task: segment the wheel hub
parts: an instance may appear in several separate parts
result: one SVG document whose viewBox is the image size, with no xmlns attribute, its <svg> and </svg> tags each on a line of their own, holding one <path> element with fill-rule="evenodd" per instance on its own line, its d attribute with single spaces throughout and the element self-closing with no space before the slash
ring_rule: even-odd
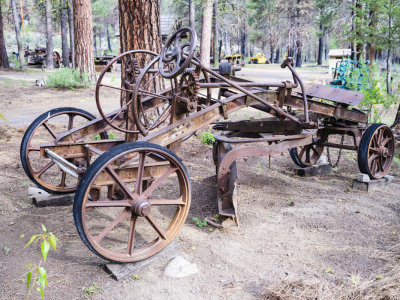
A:
<svg viewBox="0 0 400 300">
<path fill-rule="evenodd" d="M 381 157 L 385 157 L 385 159 L 388 155 L 388 149 L 384 147 L 381 147 L 380 151 L 381 153 Z"/>
<path fill-rule="evenodd" d="M 138 216 L 145 217 L 150 214 L 151 210 L 151 205 L 147 200 L 141 199 L 143 200 L 139 200 L 132 203 L 131 206 L 134 213 L 135 214 Z"/>
</svg>

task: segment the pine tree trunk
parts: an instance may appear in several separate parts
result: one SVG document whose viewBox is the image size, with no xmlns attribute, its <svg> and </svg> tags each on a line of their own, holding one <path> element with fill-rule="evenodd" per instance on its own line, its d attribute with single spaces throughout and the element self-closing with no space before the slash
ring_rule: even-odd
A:
<svg viewBox="0 0 400 300">
<path fill-rule="evenodd" d="M 280 63 L 280 51 L 279 46 L 276 50 L 275 61 L 275 63 Z"/>
<path fill-rule="evenodd" d="M 213 6 L 214 14 L 214 18 L 213 37 L 213 49 L 214 65 L 215 65 L 219 62 L 220 56 L 219 58 L 218 47 L 218 39 L 219 41 L 218 32 L 219 27 L 218 16 L 218 0 L 214 0 L 214 8 Z"/>
<path fill-rule="evenodd" d="M 318 41 L 318 54 L 317 63 L 318 65 L 322 65 L 323 61 L 323 56 L 324 40 L 324 36 L 323 27 L 321 23 L 319 26 L 320 31 L 320 35 Z"/>
<path fill-rule="evenodd" d="M 91 0 L 73 0 L 74 22 L 74 29 L 75 51 L 75 63 L 76 67 L 80 69 L 81 72 L 87 72 L 90 78 L 95 81 L 96 79 L 96 75 L 94 65 L 93 37 L 92 22 Z"/>
<path fill-rule="evenodd" d="M 68 0 L 68 20 L 69 24 L 70 44 L 70 53 L 71 53 L 70 57 L 72 64 L 72 68 L 75 68 L 75 50 L 74 31 L 73 11 L 73 7 L 72 0 Z"/>
<path fill-rule="evenodd" d="M 46 68 L 50 70 L 54 69 L 53 54 L 53 37 L 52 18 L 51 9 L 52 9 L 50 0 L 46 0 L 46 51 L 47 55 L 46 56 Z"/>
<path fill-rule="evenodd" d="M 69 59 L 68 38 L 68 34 L 67 21 L 66 0 L 62 0 L 62 6 L 60 9 L 60 18 L 61 30 L 62 50 L 62 62 L 64 67 L 69 67 Z"/>
<path fill-rule="evenodd" d="M 210 59 L 211 37 L 212 21 L 213 5 L 213 1 L 211 0 L 204 0 L 206 1 L 203 9 L 202 26 L 201 36 L 200 51 L 200 59 L 204 66 L 209 67 L 210 65 Z"/>
<path fill-rule="evenodd" d="M 109 29 L 109 25 L 110 24 L 106 23 L 106 30 L 107 38 L 108 50 L 111 54 L 112 51 L 112 48 L 111 43 Z"/>
<path fill-rule="evenodd" d="M 296 44 L 297 48 L 296 61 L 296 67 L 301 68 L 302 66 L 302 45 L 301 41 L 297 41 Z"/>
<path fill-rule="evenodd" d="M 4 37 L 4 30 L 2 14 L 1 7 L 1 0 L 0 3 L 0 67 L 5 68 L 9 68 L 9 63 L 6 49 Z"/>
<path fill-rule="evenodd" d="M 161 49 L 160 15 L 160 0 L 119 0 L 120 26 L 121 51 L 124 52 L 135 49 L 145 49 L 160 53 Z"/>
<path fill-rule="evenodd" d="M 189 26 L 193 28 L 195 27 L 195 6 L 194 1 L 196 0 L 189 0 Z"/>
<path fill-rule="evenodd" d="M 20 31 L 18 14 L 17 13 L 16 3 L 15 0 L 11 0 L 12 10 L 13 12 L 14 26 L 16 34 L 17 45 L 18 49 L 18 58 L 22 66 L 24 64 L 23 57 L 23 53 L 21 36 Z"/>
</svg>

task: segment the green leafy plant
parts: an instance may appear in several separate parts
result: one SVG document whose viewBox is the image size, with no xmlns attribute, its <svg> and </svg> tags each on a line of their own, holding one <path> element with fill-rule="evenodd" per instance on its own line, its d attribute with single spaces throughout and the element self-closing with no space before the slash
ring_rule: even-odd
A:
<svg viewBox="0 0 400 300">
<path fill-rule="evenodd" d="M 205 219 L 202 221 L 196 217 L 194 217 L 193 220 L 196 224 L 197 226 L 201 228 L 202 227 L 208 226 L 208 224 L 206 220 Z"/>
<path fill-rule="evenodd" d="M 25 69 L 25 65 L 21 63 L 19 59 L 17 58 L 16 54 L 12 54 L 14 55 L 11 55 L 9 59 L 10 59 L 10 64 L 14 70 L 19 71 L 23 71 Z"/>
<path fill-rule="evenodd" d="M 100 288 L 97 284 L 96 282 L 93 282 L 91 286 L 86 288 L 82 288 L 83 292 L 85 292 L 88 296 L 89 294 L 89 296 L 94 294 L 97 290 L 100 290 Z"/>
<path fill-rule="evenodd" d="M 357 107 L 368 112 L 370 120 L 369 121 L 373 123 L 380 122 L 382 115 L 386 113 L 391 107 L 399 101 L 399 97 L 395 94 L 387 94 L 385 87 L 385 81 L 383 80 L 376 64 L 369 65 L 364 60 L 360 60 L 358 67 L 352 69 L 349 78 L 348 76 L 346 87 L 352 90 L 361 92 L 365 97 L 359 103 Z"/>
<path fill-rule="evenodd" d="M 33 288 L 37 281 L 41 284 L 36 290 L 40 293 L 42 300 L 44 297 L 44 290 L 47 285 L 47 273 L 45 269 L 42 265 L 46 260 L 51 247 L 55 251 L 58 238 L 52 233 L 47 231 L 46 227 L 42 223 L 42 234 L 34 235 L 31 238 L 24 248 L 25 248 L 32 244 L 37 242 L 42 241 L 41 246 L 41 251 L 42 257 L 39 263 L 37 264 L 32 263 L 25 266 L 29 271 L 26 274 L 26 284 L 28 291 L 26 299 L 29 299 Z"/>
<path fill-rule="evenodd" d="M 208 131 L 202 132 L 201 135 L 201 142 L 206 145 L 211 145 L 215 142 L 215 138 L 213 134 L 209 129 Z"/>
<path fill-rule="evenodd" d="M 85 72 L 81 73 L 79 69 L 74 69 L 62 67 L 52 72 L 47 72 L 47 85 L 51 87 L 64 88 L 68 88 L 72 89 L 77 88 L 85 88 L 89 87 L 92 83 L 89 77 L 88 73 Z"/>
</svg>

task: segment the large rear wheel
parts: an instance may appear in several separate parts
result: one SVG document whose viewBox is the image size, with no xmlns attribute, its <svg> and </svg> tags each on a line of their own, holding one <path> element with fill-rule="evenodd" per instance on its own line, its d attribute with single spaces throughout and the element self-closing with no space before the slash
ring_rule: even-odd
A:
<svg viewBox="0 0 400 300">
<path fill-rule="evenodd" d="M 88 248 L 102 258 L 117 262 L 133 262 L 145 259 L 159 252 L 170 243 L 179 232 L 186 220 L 190 205 L 191 197 L 191 186 L 188 174 L 181 160 L 171 151 L 158 145 L 146 142 L 133 142 L 119 145 L 104 153 L 90 165 L 79 184 L 75 197 L 73 210 L 75 224 L 81 238 Z"/>
</svg>

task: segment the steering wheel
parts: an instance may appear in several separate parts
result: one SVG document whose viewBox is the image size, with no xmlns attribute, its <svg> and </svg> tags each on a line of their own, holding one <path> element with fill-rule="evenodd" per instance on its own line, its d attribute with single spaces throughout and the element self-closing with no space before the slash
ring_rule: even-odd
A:
<svg viewBox="0 0 400 300">
<path fill-rule="evenodd" d="M 161 53 L 159 61 L 159 69 L 160 73 L 164 78 L 169 79 L 176 77 L 183 72 L 190 63 L 194 55 L 194 51 L 196 44 L 197 36 L 194 30 L 190 27 L 182 27 L 171 36 L 167 41 Z M 186 37 L 185 34 L 190 34 L 190 42 L 187 42 L 180 44 L 182 38 Z M 175 64 L 171 71 L 170 68 L 163 69 L 165 64 L 171 64 L 171 62 Z M 186 57 L 182 63 L 183 53 Z M 189 50 L 184 51 L 185 47 Z"/>
</svg>

